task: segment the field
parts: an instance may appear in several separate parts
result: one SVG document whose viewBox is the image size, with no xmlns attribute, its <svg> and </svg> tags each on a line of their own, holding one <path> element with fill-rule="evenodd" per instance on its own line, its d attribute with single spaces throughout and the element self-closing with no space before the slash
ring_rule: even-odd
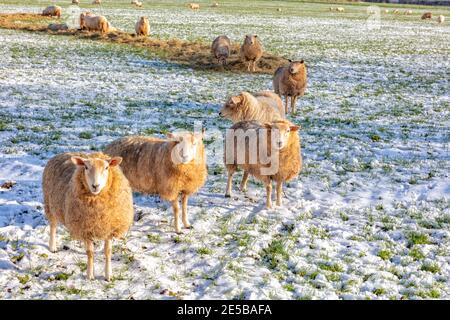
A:
<svg viewBox="0 0 450 320">
<path fill-rule="evenodd" d="M 186 8 L 184 1 L 144 1 L 144 9 L 133 8 L 128 0 L 106 1 L 101 7 L 82 5 L 104 15 L 118 28 L 131 33 L 138 16 L 148 15 L 153 38 L 209 42 L 217 35 L 226 34 L 238 44 L 246 33 L 257 33 L 268 52 L 286 58 L 306 60 L 309 78 L 307 94 L 299 100 L 297 113 L 289 118 L 301 126 L 302 152 L 305 167 L 299 177 L 286 186 L 284 207 L 265 210 L 263 185 L 252 179 L 247 194 L 237 192 L 237 176 L 232 199 L 224 198 L 226 174 L 222 161 L 221 134 L 231 123 L 218 117 L 218 111 L 228 96 L 244 90 L 252 92 L 272 88 L 272 75 L 196 69 L 166 61 L 161 53 L 131 46 L 36 32 L 0 29 L 0 183 L 15 181 L 13 188 L 0 188 L 0 299 L 415 299 L 450 298 L 450 131 L 449 58 L 450 48 L 449 7 L 382 6 L 389 9 L 414 10 L 412 15 L 381 14 L 380 29 L 370 27 L 365 4 L 338 4 L 346 9 L 345 13 L 329 12 L 330 4 L 293 1 L 220 1 L 220 8 L 210 8 L 210 2 L 200 1 L 202 7 L 197 13 Z M 158 198 L 135 194 L 135 222 L 125 240 L 113 243 L 113 282 L 104 282 L 102 244 L 96 244 L 96 281 L 85 281 L 86 257 L 82 243 L 72 241 L 62 226 L 58 230 L 58 253 L 50 253 L 47 248 L 49 228 L 43 213 L 41 177 L 46 161 L 56 153 L 79 150 L 100 150 L 105 144 L 121 136 L 135 134 L 159 135 L 177 129 L 191 129 L 200 121 L 207 130 L 208 182 L 189 202 L 193 228 L 178 236 L 173 232 L 171 206 Z M 0 13 L 26 12 L 37 13 L 52 1 L 20 1 L 0 0 Z M 444 24 L 419 19 L 424 11 L 447 16 Z M 56 2 L 65 8 L 71 4 L 68 0 Z"/>
</svg>

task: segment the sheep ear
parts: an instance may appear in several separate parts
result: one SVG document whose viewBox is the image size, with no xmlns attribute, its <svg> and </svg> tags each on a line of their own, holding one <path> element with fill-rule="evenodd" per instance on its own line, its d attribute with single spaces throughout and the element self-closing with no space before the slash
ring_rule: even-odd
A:
<svg viewBox="0 0 450 320">
<path fill-rule="evenodd" d="M 85 161 L 88 160 L 78 156 L 72 156 L 71 159 L 72 163 L 76 165 L 81 166 L 85 165 Z"/>
<path fill-rule="evenodd" d="M 116 166 L 120 165 L 121 161 L 122 163 L 123 158 L 121 157 L 114 157 L 110 159 L 109 158 L 108 162 L 110 166 Z"/>
<path fill-rule="evenodd" d="M 298 131 L 301 127 L 297 125 L 292 125 L 291 127 L 290 125 L 290 130 L 293 131 Z"/>
<path fill-rule="evenodd" d="M 242 97 L 240 96 L 235 96 L 231 98 L 232 103 L 234 104 L 238 104 L 242 101 Z"/>
</svg>

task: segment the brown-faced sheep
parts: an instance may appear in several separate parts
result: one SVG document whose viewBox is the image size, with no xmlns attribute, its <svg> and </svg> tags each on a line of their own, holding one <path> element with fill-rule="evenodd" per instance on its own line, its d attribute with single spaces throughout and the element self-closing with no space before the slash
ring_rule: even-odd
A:
<svg viewBox="0 0 450 320">
<path fill-rule="evenodd" d="M 445 22 L 445 16 L 441 15 L 439 15 L 437 19 L 437 22 L 441 24 Z"/>
<path fill-rule="evenodd" d="M 227 36 L 223 35 L 222 36 L 218 36 L 213 42 L 211 47 L 211 51 L 213 56 L 217 60 L 219 64 L 226 65 L 227 63 L 227 59 L 229 58 L 231 49 L 230 50 L 231 44 L 230 40 Z"/>
<path fill-rule="evenodd" d="M 256 72 L 256 66 L 258 62 L 261 58 L 263 54 L 263 49 L 261 44 L 258 39 L 258 35 L 246 35 L 243 43 L 240 49 L 240 55 L 242 60 L 247 63 L 247 67 L 248 71 Z"/>
<path fill-rule="evenodd" d="M 111 158 L 101 153 L 84 154 L 80 153 L 64 153 L 56 156 L 49 160 L 43 172 L 43 189 L 45 214 L 50 224 L 50 235 L 49 248 L 51 252 L 56 252 L 56 230 L 58 223 L 64 225 L 68 230 L 72 238 L 84 241 L 88 258 L 87 263 L 87 279 L 94 279 L 93 259 L 94 249 L 94 240 L 104 240 L 105 250 L 105 280 L 111 280 L 111 242 L 113 238 L 122 238 L 129 229 L 133 221 L 133 209 L 132 192 L 128 181 L 123 174 L 119 166 L 121 161 L 120 157 Z"/>
<path fill-rule="evenodd" d="M 43 10 L 42 15 L 45 16 L 55 16 L 58 18 L 60 18 L 62 13 L 62 8 L 58 6 L 52 5 L 53 6 L 49 6 Z"/>
<path fill-rule="evenodd" d="M 266 207 L 271 209 L 272 205 L 271 194 L 272 196 L 272 181 L 276 181 L 276 205 L 282 206 L 282 183 L 291 180 L 299 174 L 302 166 L 302 161 L 300 147 L 300 139 L 298 133 L 299 127 L 286 120 L 279 120 L 273 122 L 262 124 L 256 121 L 244 121 L 234 124 L 227 133 L 224 154 L 224 160 L 228 173 L 228 178 L 225 197 L 230 197 L 232 189 L 232 178 L 238 167 L 244 169 L 244 175 L 240 187 L 245 192 L 249 174 L 265 184 L 267 194 Z"/>
<path fill-rule="evenodd" d="M 105 33 L 109 32 L 112 27 L 111 26 L 105 17 L 101 16 L 97 16 L 91 13 L 87 12 L 88 13 L 81 13 L 80 16 L 80 29 L 84 30 L 85 28 L 89 31 L 99 31 L 103 33 Z"/>
<path fill-rule="evenodd" d="M 262 91 L 253 95 L 247 92 L 242 92 L 238 95 L 230 97 L 219 112 L 219 115 L 230 120 L 234 123 L 241 121 L 248 121 L 253 120 L 261 122 L 270 122 L 276 120 L 284 119 L 285 115 L 281 99 L 277 94 L 269 91 Z"/>
<path fill-rule="evenodd" d="M 306 89 L 307 83 L 307 71 L 306 66 L 303 60 L 299 61 L 295 61 L 289 60 L 289 65 L 284 67 L 279 67 L 275 72 L 273 79 L 273 86 L 275 93 L 279 94 L 280 96 L 284 96 L 285 100 L 285 113 L 288 114 L 288 97 L 291 97 L 291 111 L 293 114 L 296 110 L 296 105 L 298 96 L 303 96 Z"/>
<path fill-rule="evenodd" d="M 150 26 L 148 17 L 143 16 L 136 22 L 135 27 L 135 31 L 137 36 L 149 36 L 150 32 Z"/>
<path fill-rule="evenodd" d="M 431 12 L 427 12 L 423 14 L 421 18 L 423 20 L 427 19 L 431 19 L 432 18 L 432 14 Z"/>
<path fill-rule="evenodd" d="M 106 147 L 105 152 L 109 154 L 123 157 L 122 167 L 124 174 L 128 179 L 133 190 L 146 194 L 157 194 L 163 199 L 171 202 L 173 208 L 175 231 L 180 234 L 179 217 L 179 198 L 181 194 L 182 208 L 182 221 L 185 228 L 190 228 L 187 209 L 188 197 L 204 185 L 207 174 L 202 133 L 192 133 L 176 133 L 168 134 L 168 139 L 136 136 L 122 138 L 114 141 Z"/>
<path fill-rule="evenodd" d="M 199 10 L 200 8 L 200 4 L 196 3 L 189 3 L 188 5 L 190 9 L 195 10 Z"/>
</svg>

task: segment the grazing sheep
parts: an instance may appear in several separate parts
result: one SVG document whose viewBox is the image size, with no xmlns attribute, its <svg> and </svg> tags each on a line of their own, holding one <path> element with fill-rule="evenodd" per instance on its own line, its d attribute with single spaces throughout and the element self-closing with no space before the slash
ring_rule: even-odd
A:
<svg viewBox="0 0 450 320">
<path fill-rule="evenodd" d="M 335 8 L 333 7 L 329 7 L 329 11 L 335 11 Z"/>
<path fill-rule="evenodd" d="M 232 178 L 238 167 L 242 168 L 244 172 L 243 178 L 240 185 L 241 190 L 245 192 L 249 174 L 265 184 L 267 194 L 266 207 L 271 209 L 272 205 L 271 194 L 272 196 L 272 180 L 277 183 L 276 187 L 277 195 L 276 202 L 277 206 L 282 206 L 282 186 L 283 182 L 288 181 L 296 177 L 301 170 L 302 164 L 298 131 L 299 127 L 286 120 L 280 120 L 263 124 L 256 121 L 244 121 L 234 124 L 229 132 L 233 134 L 230 138 L 227 132 L 227 139 L 225 146 L 224 159 L 228 174 L 228 178 L 225 197 L 231 197 L 232 182 Z M 247 134 L 249 138 L 249 142 L 245 143 Z M 231 142 L 237 137 L 236 143 Z M 250 150 L 250 146 L 255 147 Z M 264 139 L 267 143 L 263 143 Z"/>
<path fill-rule="evenodd" d="M 390 12 L 387 8 L 386 10 L 385 8 L 384 13 L 389 13 Z"/>
<path fill-rule="evenodd" d="M 303 60 L 299 61 L 295 61 L 289 60 L 289 65 L 284 67 L 279 67 L 275 72 L 273 79 L 273 86 L 275 93 L 279 94 L 280 96 L 284 96 L 285 100 L 285 113 L 288 114 L 288 97 L 291 97 L 291 112 L 295 113 L 296 109 L 296 105 L 298 96 L 303 96 L 306 89 L 307 83 L 307 71 L 306 66 Z"/>
<path fill-rule="evenodd" d="M 407 10 L 406 12 L 405 10 L 405 15 L 412 15 L 413 13 L 413 11 L 411 10 Z"/>
<path fill-rule="evenodd" d="M 64 23 L 62 24 L 56 24 L 52 23 L 48 25 L 48 29 L 52 31 L 56 31 L 55 32 L 62 30 L 67 30 L 69 29 L 68 25 Z"/>
<path fill-rule="evenodd" d="M 439 15 L 437 19 L 437 22 L 441 24 L 445 22 L 445 16 L 441 15 Z"/>
<path fill-rule="evenodd" d="M 392 12 L 395 14 L 399 14 L 400 13 L 399 9 L 396 9 Z"/>
<path fill-rule="evenodd" d="M 87 12 L 80 14 L 80 29 L 84 30 L 85 28 L 89 31 L 99 31 L 103 33 L 108 33 L 111 27 L 111 26 L 105 17 L 101 16 L 97 16 L 91 13 Z"/>
<path fill-rule="evenodd" d="M 342 7 L 337 7 L 336 10 L 338 12 L 343 12 L 346 10 Z"/>
<path fill-rule="evenodd" d="M 125 175 L 128 179 L 133 190 L 147 194 L 157 194 L 163 199 L 171 202 L 173 208 L 175 231 L 180 234 L 179 217 L 179 198 L 181 194 L 182 206 L 182 221 L 185 228 L 190 228 L 187 209 L 188 197 L 204 185 L 207 174 L 202 133 L 194 133 L 187 132 L 168 134 L 168 139 L 136 136 L 122 138 L 114 141 L 106 147 L 105 152 L 112 155 L 122 157 L 123 161 L 121 166 Z"/>
<path fill-rule="evenodd" d="M 263 54 L 263 49 L 258 39 L 258 35 L 246 35 L 244 42 L 240 49 L 240 55 L 242 60 L 247 63 L 247 67 L 248 71 L 256 72 L 256 66 L 258 62 L 261 58 Z"/>
<path fill-rule="evenodd" d="M 212 7 L 219 7 L 219 3 L 216 2 L 212 4 Z"/>
<path fill-rule="evenodd" d="M 53 6 L 49 6 L 43 10 L 42 15 L 45 16 L 56 16 L 57 18 L 61 18 L 62 8 L 58 6 L 52 5 Z"/>
<path fill-rule="evenodd" d="M 279 12 L 282 12 L 282 9 L 281 8 L 277 8 L 278 13 Z"/>
<path fill-rule="evenodd" d="M 56 231 L 58 223 L 65 226 L 73 239 L 84 241 L 88 258 L 87 263 L 87 279 L 94 279 L 93 259 L 94 249 L 94 240 L 104 240 L 105 250 L 105 278 L 108 282 L 111 277 L 111 242 L 113 238 L 122 238 L 129 229 L 133 221 L 133 208 L 132 193 L 129 183 L 123 174 L 119 166 L 122 159 L 118 157 L 111 158 L 105 154 L 99 153 L 86 154 L 80 153 L 62 153 L 49 160 L 43 172 L 43 189 L 45 213 L 50 225 L 50 233 L 49 248 L 51 252 L 56 252 Z"/>
<path fill-rule="evenodd" d="M 223 35 L 222 36 L 218 36 L 213 42 L 211 48 L 212 55 L 213 55 L 215 59 L 217 59 L 219 64 L 225 65 L 227 64 L 227 60 L 230 54 L 231 49 L 230 51 L 231 44 L 230 40 L 227 36 Z"/>
<path fill-rule="evenodd" d="M 285 117 L 282 101 L 278 95 L 270 91 L 262 91 L 253 95 L 247 92 L 242 92 L 238 95 L 230 97 L 219 112 L 220 116 L 230 120 L 234 123 L 241 121 L 246 121 L 255 120 L 263 123 L 284 119 Z"/>
<path fill-rule="evenodd" d="M 102 1 L 103 0 L 93 0 L 92 4 L 96 5 L 100 5 Z"/>
<path fill-rule="evenodd" d="M 190 9 L 195 10 L 196 10 L 200 9 L 200 5 L 197 3 L 189 3 L 188 5 Z"/>
<path fill-rule="evenodd" d="M 72 0 L 72 4 L 74 4 L 79 5 L 79 0 Z"/>
<path fill-rule="evenodd" d="M 432 14 L 431 12 L 427 12 L 423 14 L 421 18 L 423 20 L 427 19 L 431 19 L 432 18 Z"/>
<path fill-rule="evenodd" d="M 149 36 L 150 32 L 150 28 L 149 21 L 148 17 L 143 16 L 136 22 L 135 27 L 136 35 L 139 36 Z"/>
<path fill-rule="evenodd" d="M 139 1 L 134 1 L 134 4 L 132 1 L 132 5 L 133 4 L 137 7 L 142 7 L 143 5 L 143 3 Z"/>
</svg>

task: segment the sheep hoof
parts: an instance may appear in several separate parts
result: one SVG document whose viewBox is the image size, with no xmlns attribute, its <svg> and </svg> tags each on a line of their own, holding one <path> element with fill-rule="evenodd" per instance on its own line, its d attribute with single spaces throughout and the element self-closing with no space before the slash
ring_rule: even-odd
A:
<svg viewBox="0 0 450 320">
<path fill-rule="evenodd" d="M 229 194 L 225 194 L 225 198 L 230 198 L 232 196 Z"/>
<path fill-rule="evenodd" d="M 185 225 L 184 228 L 187 229 L 193 229 L 193 226 L 189 224 L 190 225 Z"/>
</svg>

